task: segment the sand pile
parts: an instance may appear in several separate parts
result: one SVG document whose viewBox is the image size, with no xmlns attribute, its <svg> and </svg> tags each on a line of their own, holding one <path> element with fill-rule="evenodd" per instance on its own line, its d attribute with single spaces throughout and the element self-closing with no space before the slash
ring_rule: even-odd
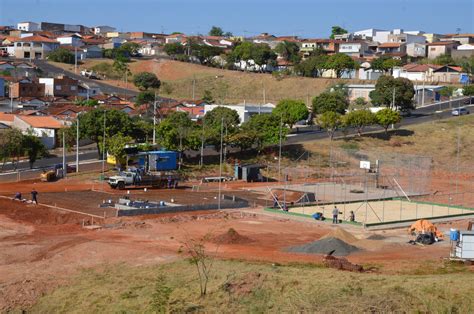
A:
<svg viewBox="0 0 474 314">
<path fill-rule="evenodd" d="M 335 229 L 322 237 L 322 239 L 325 238 L 336 238 L 341 240 L 347 243 L 352 244 L 353 244 L 360 240 L 344 229 L 340 227 L 336 227 Z"/>
<path fill-rule="evenodd" d="M 289 252 L 303 253 L 310 254 L 329 254 L 334 251 L 332 255 L 339 256 L 345 256 L 360 250 L 360 249 L 350 244 L 349 244 L 338 238 L 332 237 L 326 237 L 316 241 L 306 244 L 299 246 L 295 246 L 288 249 Z"/>
<path fill-rule="evenodd" d="M 253 240 L 248 237 L 242 235 L 238 233 L 235 229 L 229 227 L 228 231 L 223 234 L 214 237 L 213 242 L 220 244 L 244 244 L 252 242 Z"/>
</svg>

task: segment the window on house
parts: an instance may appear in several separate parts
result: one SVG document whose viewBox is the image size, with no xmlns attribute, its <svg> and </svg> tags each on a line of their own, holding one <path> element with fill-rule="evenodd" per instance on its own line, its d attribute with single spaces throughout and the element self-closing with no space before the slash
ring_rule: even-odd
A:
<svg viewBox="0 0 474 314">
<path fill-rule="evenodd" d="M 435 51 L 437 49 L 433 47 L 429 49 L 431 50 L 429 51 Z"/>
<path fill-rule="evenodd" d="M 63 88 L 59 85 L 58 84 L 55 88 L 57 89 L 55 90 L 60 90 Z"/>
<path fill-rule="evenodd" d="M 77 87 L 75 86 L 71 86 L 71 90 L 75 91 L 76 89 L 77 91 Z"/>
</svg>

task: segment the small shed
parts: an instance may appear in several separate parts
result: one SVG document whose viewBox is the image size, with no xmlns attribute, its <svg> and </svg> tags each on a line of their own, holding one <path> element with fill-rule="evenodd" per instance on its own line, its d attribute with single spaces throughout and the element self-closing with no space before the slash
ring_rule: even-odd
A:
<svg viewBox="0 0 474 314">
<path fill-rule="evenodd" d="M 261 169 L 266 168 L 266 166 L 259 164 L 248 164 L 242 165 L 236 164 L 235 167 L 235 179 L 250 182 L 258 182 L 263 180 L 263 178 L 260 172 Z"/>
<path fill-rule="evenodd" d="M 455 257 L 463 259 L 474 260 L 474 231 L 461 231 L 459 234 L 459 240 L 456 244 L 455 251 Z"/>
</svg>

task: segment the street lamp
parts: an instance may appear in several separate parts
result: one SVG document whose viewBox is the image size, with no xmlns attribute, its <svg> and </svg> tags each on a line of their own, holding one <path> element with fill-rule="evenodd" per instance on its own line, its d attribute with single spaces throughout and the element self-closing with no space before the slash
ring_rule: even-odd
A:
<svg viewBox="0 0 474 314">
<path fill-rule="evenodd" d="M 77 112 L 76 123 L 76 173 L 80 172 L 79 171 L 79 144 L 80 136 L 79 132 L 80 128 L 79 126 L 80 120 L 79 122 L 79 117 L 82 112 L 82 111 L 78 113 Z"/>
</svg>

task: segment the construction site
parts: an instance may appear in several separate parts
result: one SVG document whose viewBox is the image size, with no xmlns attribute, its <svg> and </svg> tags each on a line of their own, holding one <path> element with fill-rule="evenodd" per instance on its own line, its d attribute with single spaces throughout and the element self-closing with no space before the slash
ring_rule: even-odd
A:
<svg viewBox="0 0 474 314">
<path fill-rule="evenodd" d="M 169 184 L 159 189 L 133 185 L 118 189 L 110 185 L 117 172 L 108 169 L 105 179 L 96 171 L 81 173 L 52 182 L 33 180 L 0 184 L 0 301 L 0 308 L 5 311 L 33 306 L 41 296 L 68 282 L 78 267 L 90 269 L 109 262 L 133 265 L 149 265 L 173 263 L 182 259 L 181 246 L 197 239 L 219 260 L 241 260 L 251 262 L 290 263 L 307 263 L 321 265 L 335 270 L 365 274 L 375 272 L 389 276 L 403 272 L 407 264 L 410 269 L 420 267 L 426 261 L 447 259 L 454 250 L 450 235 L 452 229 L 463 230 L 474 217 L 474 172 L 465 168 L 462 176 L 433 169 L 431 157 L 396 154 L 379 154 L 340 149 L 334 151 L 326 158 L 305 155 L 279 167 L 275 162 L 259 165 L 260 180 L 217 180 L 213 176 L 186 180 L 175 186 Z M 436 237 L 431 243 L 424 244 L 417 240 L 427 227 L 417 227 L 420 220 L 429 220 L 436 225 L 429 225 Z M 332 213 L 335 205 L 340 212 L 338 225 L 332 224 Z M 30 191 L 38 191 L 38 205 L 30 202 Z M 327 219 L 314 219 L 314 213 L 320 213 Z M 350 212 L 355 214 L 355 220 L 350 222 Z M 14 198 L 17 192 L 22 194 L 19 200 Z"/>
</svg>

